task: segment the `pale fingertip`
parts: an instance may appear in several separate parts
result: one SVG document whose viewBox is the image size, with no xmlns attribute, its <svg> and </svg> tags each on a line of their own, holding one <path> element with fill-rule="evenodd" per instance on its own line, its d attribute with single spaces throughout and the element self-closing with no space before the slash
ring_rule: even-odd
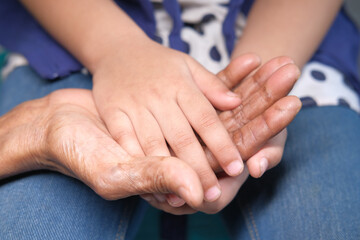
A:
<svg viewBox="0 0 360 240">
<path fill-rule="evenodd" d="M 208 202 L 212 202 L 216 200 L 220 197 L 221 193 L 221 191 L 219 187 L 218 186 L 214 186 L 210 188 L 205 192 L 205 200 Z"/>
<path fill-rule="evenodd" d="M 266 158 L 262 158 L 259 163 L 260 172 L 260 176 L 258 177 L 261 177 L 265 172 L 268 168 L 269 162 Z"/>
<path fill-rule="evenodd" d="M 244 165 L 242 160 L 235 160 L 233 161 L 229 164 L 227 165 L 226 169 L 227 173 L 231 176 L 236 176 L 240 174 L 243 170 L 244 169 Z"/>
</svg>

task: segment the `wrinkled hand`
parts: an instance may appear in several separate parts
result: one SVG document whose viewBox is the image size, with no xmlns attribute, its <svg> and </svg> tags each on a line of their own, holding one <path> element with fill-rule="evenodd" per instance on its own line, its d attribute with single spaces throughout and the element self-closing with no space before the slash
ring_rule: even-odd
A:
<svg viewBox="0 0 360 240">
<path fill-rule="evenodd" d="M 134 195 L 149 193 L 173 193 L 181 197 L 192 207 L 198 206 L 204 201 L 203 189 L 198 175 L 189 164 L 174 157 L 132 157 L 113 139 L 100 118 L 95 106 L 91 91 L 77 89 L 57 90 L 46 97 L 21 104 L 0 118 L 0 139 L 2 143 L 0 147 L 0 179 L 24 172 L 39 169 L 47 169 L 54 170 L 78 179 L 83 182 L 105 199 L 119 199 Z"/>
<path fill-rule="evenodd" d="M 168 144 L 178 157 L 192 166 L 199 176 L 205 193 L 205 200 L 210 202 L 216 200 L 220 194 L 218 181 L 207 160 L 204 152 L 194 132 L 195 131 L 213 154 L 226 173 L 232 176 L 238 176 L 243 168 L 242 159 L 228 133 L 218 117 L 212 104 L 216 107 L 223 110 L 235 108 L 240 103 L 240 99 L 226 88 L 223 82 L 207 71 L 191 57 L 182 53 L 162 46 L 156 43 L 144 41 L 136 47 L 137 51 L 133 51 L 127 55 L 124 49 L 118 57 L 116 51 L 98 67 L 94 74 L 94 86 L 93 90 L 94 98 L 99 113 L 111 135 L 125 151 L 134 156 L 170 156 Z M 133 40 L 135 46 L 138 40 Z"/>
<path fill-rule="evenodd" d="M 261 177 L 266 170 L 272 168 L 280 162 L 282 155 L 287 133 L 285 128 L 292 120 L 301 107 L 301 103 L 297 97 L 293 96 L 286 97 L 291 90 L 300 75 L 299 69 L 289 57 L 277 57 L 264 64 L 255 74 L 245 80 L 246 75 L 261 64 L 256 60 L 257 58 L 252 54 L 246 54 L 232 61 L 228 67 L 217 75 L 226 83 L 230 89 L 238 84 L 235 90 L 242 100 L 242 104 L 234 110 L 221 113 L 220 118 L 232 136 L 241 154 L 246 161 L 247 166 L 251 175 L 256 178 Z M 211 167 L 219 169 L 215 161 L 211 161 Z M 243 64 L 242 70 L 238 67 L 242 62 Z M 214 159 L 209 156 L 210 152 L 207 152 L 209 160 Z M 236 131 L 244 128 L 249 131 Z M 238 79 L 245 79 L 240 84 Z M 290 113 L 291 108 L 296 111 Z M 284 108 L 284 112 L 280 111 Z"/>
<path fill-rule="evenodd" d="M 248 169 L 253 177 L 260 177 L 266 170 L 271 168 L 279 163 L 281 159 L 286 138 L 286 131 L 285 127 L 289 124 L 301 107 L 301 102 L 295 97 L 285 97 L 291 89 L 295 82 L 299 76 L 299 69 L 294 65 L 292 60 L 286 57 L 278 57 L 268 62 L 262 67 L 252 76 L 241 82 L 235 91 L 241 97 L 242 101 L 241 105 L 237 108 L 231 111 L 227 111 L 220 114 L 221 119 L 232 136 L 243 158 L 246 162 Z M 222 172 L 218 173 L 219 182 L 222 188 L 222 195 L 218 200 L 212 203 L 205 203 L 197 209 L 208 213 L 214 213 L 219 211 L 223 208 L 233 199 L 241 185 L 244 183 L 248 175 L 247 171 L 237 177 L 230 177 Z M 254 54 L 246 54 L 232 61 L 227 68 L 222 71 L 218 75 L 230 88 L 236 85 L 260 64 L 259 60 Z M 183 207 L 184 201 L 173 195 L 167 195 L 167 203 L 163 197 L 158 195 L 154 197 L 147 195 L 144 197 L 154 206 L 175 214 L 180 214 L 191 213 L 196 211 L 185 205 Z M 207 155 L 212 167 L 215 171 L 221 171 L 214 156 L 210 152 L 205 149 Z"/>
<path fill-rule="evenodd" d="M 215 212 L 224 207 L 233 197 L 242 183 L 247 178 L 246 174 L 233 178 L 223 173 L 217 174 L 223 191 L 221 196 L 215 203 L 204 203 L 204 192 L 198 175 L 190 165 L 183 161 L 173 157 L 134 157 L 130 155 L 114 140 L 101 119 L 97 111 L 90 91 L 75 89 L 57 91 L 44 98 L 23 103 L 1 118 L 0 136 L 2 144 L 0 149 L 2 153 L 6 152 L 6 157 L 11 161 L 19 164 L 7 164 L 6 168 L 0 169 L 0 178 L 36 169 L 52 169 L 81 180 L 101 196 L 106 199 L 118 199 L 133 195 L 141 195 L 149 193 L 170 193 L 174 196 L 178 196 L 186 201 L 186 205 L 178 208 L 172 207 L 165 202 L 160 203 L 155 201 L 151 202 L 154 206 L 176 214 L 191 213 L 194 209 L 209 212 Z M 277 59 L 266 65 L 252 78 L 243 82 L 252 85 L 251 81 L 257 80 L 259 86 L 253 88 L 252 93 L 244 92 L 242 97 L 243 101 L 241 107 L 237 110 L 222 113 L 221 117 L 237 144 L 241 153 L 244 157 L 253 155 L 267 140 L 278 132 L 290 122 L 300 107 L 299 101 L 293 97 L 286 97 L 279 100 L 292 86 L 298 74 L 293 65 L 287 60 Z M 224 71 L 223 79 L 228 80 L 242 78 L 246 75 L 240 69 L 239 72 Z M 219 167 L 217 161 L 211 161 L 214 168 Z M 256 101 L 262 96 L 267 96 L 264 101 Z M 269 166 L 273 165 L 269 156 Z M 239 118 L 233 122 L 233 117 Z M 258 128 L 263 131 L 253 131 Z M 245 136 L 252 136 L 256 138 L 249 138 Z M 1 154 L 0 159 L 5 156 Z M 214 159 L 210 154 L 209 158 Z"/>
</svg>

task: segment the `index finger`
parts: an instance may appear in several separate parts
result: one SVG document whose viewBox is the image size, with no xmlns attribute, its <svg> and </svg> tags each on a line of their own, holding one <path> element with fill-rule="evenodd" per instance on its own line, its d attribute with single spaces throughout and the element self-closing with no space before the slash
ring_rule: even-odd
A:
<svg viewBox="0 0 360 240">
<path fill-rule="evenodd" d="M 241 157 L 233 142 L 224 126 L 218 117 L 215 110 L 203 95 L 199 92 L 184 91 L 179 97 L 179 103 L 178 103 L 187 119 L 206 145 L 215 156 L 226 173 L 232 176 L 236 176 L 240 174 L 244 167 Z"/>
</svg>

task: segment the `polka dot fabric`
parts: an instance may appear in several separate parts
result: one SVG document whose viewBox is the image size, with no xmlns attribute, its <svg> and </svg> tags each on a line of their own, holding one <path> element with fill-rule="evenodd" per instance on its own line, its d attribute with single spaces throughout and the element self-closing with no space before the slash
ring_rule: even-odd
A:
<svg viewBox="0 0 360 240">
<path fill-rule="evenodd" d="M 185 23 L 181 33 L 181 37 L 189 46 L 189 54 L 211 72 L 216 73 L 226 67 L 229 62 L 229 57 L 226 48 L 225 40 L 223 36 L 223 22 L 228 12 L 228 8 L 223 5 L 229 2 L 225 0 L 211 0 L 207 1 L 199 0 L 178 0 L 182 10 L 181 20 Z M 319 62 L 310 62 L 303 68 L 301 77 L 290 94 L 298 96 L 302 101 L 304 107 L 323 106 L 339 105 L 350 108 L 360 113 L 360 102 L 358 94 L 349 85 L 341 72 L 329 66 Z M 170 17 L 162 7 L 160 0 L 154 0 L 155 4 L 155 16 L 157 24 L 157 35 L 161 38 L 165 46 L 169 46 L 169 42 L 168 38 L 172 28 L 172 21 Z M 235 32 L 238 38 L 241 37 L 242 31 L 246 24 L 246 20 L 245 15 L 239 14 L 235 25 L 236 27 Z"/>
<path fill-rule="evenodd" d="M 223 35 L 223 24 L 229 9 L 226 5 L 230 0 L 210 0 L 206 1 L 202 0 L 178 0 L 181 7 L 181 19 L 183 22 L 183 27 L 181 31 L 181 38 L 185 43 L 189 45 L 189 49 L 188 53 L 211 72 L 216 73 L 226 67 L 229 62 L 229 57 L 224 36 Z M 156 26 L 156 35 L 161 38 L 164 46 L 169 46 L 170 44 L 169 37 L 173 28 L 172 18 L 163 7 L 160 0 L 153 0 L 155 12 Z M 243 27 L 245 26 L 245 14 L 239 14 L 236 21 L 236 34 L 238 38 L 241 35 Z"/>
<path fill-rule="evenodd" d="M 289 94 L 298 96 L 302 100 L 304 107 L 317 106 L 324 106 L 339 105 L 348 107 L 360 113 L 360 99 L 357 93 L 347 84 L 343 74 L 335 69 L 319 62 L 311 62 L 306 64 L 302 71 L 302 74 L 291 93 Z"/>
<path fill-rule="evenodd" d="M 223 24 L 229 9 L 225 6 L 230 0 L 178 0 L 181 7 L 181 18 L 184 24 L 181 30 L 181 38 L 184 42 L 186 47 L 185 52 L 189 54 L 211 72 L 216 73 L 225 68 L 229 62 L 229 58 L 223 33 Z M 338 105 L 350 108 L 360 113 L 360 104 L 359 95 L 352 88 L 343 74 L 334 68 L 319 62 L 310 62 L 303 68 L 301 77 L 290 94 L 298 96 L 302 101 L 304 107 Z M 156 41 L 166 46 L 169 46 L 169 37 L 173 28 L 172 19 L 164 9 L 161 0 L 152 0 L 155 9 L 156 29 Z M 25 58 L 18 54 L 9 54 L 7 64 L 2 68 L 1 73 L 3 79 L 16 67 L 28 64 Z M 241 37 L 242 32 L 246 24 L 246 19 L 244 14 L 240 13 L 236 20 L 235 28 L 236 37 Z"/>
</svg>

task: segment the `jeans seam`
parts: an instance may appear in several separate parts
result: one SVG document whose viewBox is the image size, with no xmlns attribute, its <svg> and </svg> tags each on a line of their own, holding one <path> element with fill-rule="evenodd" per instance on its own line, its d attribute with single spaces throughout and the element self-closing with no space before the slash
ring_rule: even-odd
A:
<svg viewBox="0 0 360 240">
<path fill-rule="evenodd" d="M 131 206 L 126 207 L 124 210 L 124 217 L 121 218 L 118 226 L 117 231 L 115 238 L 115 240 L 124 240 L 125 238 L 128 227 L 130 221 L 129 217 L 133 211 L 133 204 L 131 204 Z M 120 231 L 123 229 L 125 231 Z M 125 218 L 125 222 L 124 220 Z"/>
<path fill-rule="evenodd" d="M 239 203 L 241 211 L 243 216 L 251 239 L 254 240 L 260 240 L 260 237 L 258 229 L 256 224 L 255 219 L 251 210 L 251 209 L 248 204 L 243 208 L 240 203 Z"/>
<path fill-rule="evenodd" d="M 251 223 L 255 232 L 256 239 L 259 240 L 260 240 L 259 232 L 257 227 L 253 213 L 250 207 L 248 206 L 250 205 L 247 205 L 248 213 L 249 211 L 249 216 L 251 220 Z"/>
<path fill-rule="evenodd" d="M 123 220 L 121 219 L 117 229 L 117 234 L 116 232 L 115 240 L 125 239 L 124 238 L 124 234 L 123 234 L 120 236 L 123 223 Z"/>
</svg>

